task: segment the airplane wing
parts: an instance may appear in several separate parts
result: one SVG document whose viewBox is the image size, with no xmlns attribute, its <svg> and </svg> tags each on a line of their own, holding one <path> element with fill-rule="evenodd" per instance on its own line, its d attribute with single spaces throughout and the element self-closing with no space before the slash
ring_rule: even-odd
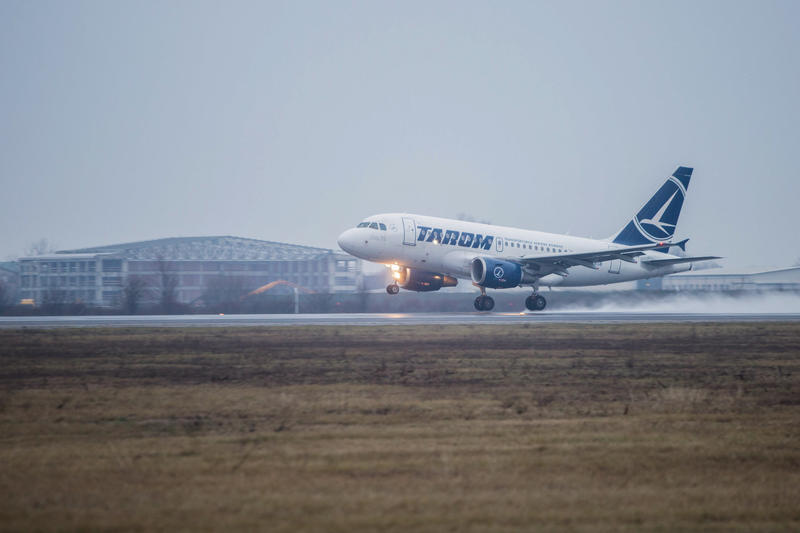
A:
<svg viewBox="0 0 800 533">
<path fill-rule="evenodd" d="M 666 258 L 662 259 L 653 259 L 643 260 L 642 263 L 655 266 L 665 266 L 683 263 L 718 259 L 722 258 L 717 256 L 701 256 L 697 257 Z"/>
<path fill-rule="evenodd" d="M 588 252 L 529 257 L 514 260 L 522 264 L 535 275 L 545 275 L 551 273 L 566 275 L 566 269 L 575 266 L 582 266 L 596 270 L 600 268 L 595 263 L 619 259 L 633 264 L 635 257 L 644 255 L 644 251 L 680 246 L 683 250 L 688 239 L 675 243 L 664 242 L 645 245 L 631 246 Z"/>
</svg>

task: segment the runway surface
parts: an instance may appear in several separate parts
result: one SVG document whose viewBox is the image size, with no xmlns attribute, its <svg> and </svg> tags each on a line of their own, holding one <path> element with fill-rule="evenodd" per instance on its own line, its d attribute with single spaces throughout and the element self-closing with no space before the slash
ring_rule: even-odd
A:
<svg viewBox="0 0 800 533">
<path fill-rule="evenodd" d="M 529 323 L 605 323 L 712 322 L 800 321 L 800 313 L 768 313 L 758 314 L 619 312 L 598 312 L 485 313 L 397 313 L 375 314 L 296 314 L 226 315 L 159 315 L 137 316 L 100 316 L 0 317 L 0 328 L 114 327 L 215 327 L 272 326 L 347 325 L 367 326 L 384 325 L 445 325 L 486 324 L 507 325 Z"/>
</svg>

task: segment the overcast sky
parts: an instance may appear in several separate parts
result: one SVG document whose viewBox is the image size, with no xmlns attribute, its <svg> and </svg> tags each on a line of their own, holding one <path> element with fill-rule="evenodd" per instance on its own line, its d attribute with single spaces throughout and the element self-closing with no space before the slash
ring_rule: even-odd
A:
<svg viewBox="0 0 800 533">
<path fill-rule="evenodd" d="M 800 211 L 800 2 L 360 2 L 107 2 L 0 0 L 0 258 L 22 254 L 30 243 L 44 236 L 62 249 L 174 236 L 231 235 L 336 248 L 336 235 L 371 213 L 401 211 L 451 217 L 463 212 L 499 224 L 600 238 L 617 231 L 679 164 L 696 168 L 676 236 L 691 238 L 690 253 L 726 255 L 729 265 L 787 265 L 800 257 L 800 241 L 794 231 Z"/>
</svg>

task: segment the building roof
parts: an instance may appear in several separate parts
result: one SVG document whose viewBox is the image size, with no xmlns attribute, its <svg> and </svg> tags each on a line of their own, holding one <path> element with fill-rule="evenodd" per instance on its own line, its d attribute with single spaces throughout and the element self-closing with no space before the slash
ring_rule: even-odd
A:
<svg viewBox="0 0 800 533">
<path fill-rule="evenodd" d="M 727 268 L 707 269 L 671 275 L 668 278 L 718 277 L 744 277 L 755 276 L 764 274 L 785 273 L 791 273 L 795 271 L 800 271 L 800 266 L 776 268 L 772 267 L 754 267 L 742 269 Z"/>
<path fill-rule="evenodd" d="M 78 260 L 94 259 L 100 256 L 110 256 L 110 253 L 80 253 L 56 252 L 54 253 L 23 257 L 19 258 L 19 261 L 55 261 Z"/>
<path fill-rule="evenodd" d="M 315 259 L 337 253 L 329 249 L 230 236 L 203 236 L 199 237 L 186 237 L 168 238 L 61 251 L 57 254 L 88 254 L 109 253 L 122 255 L 130 260 L 156 260 L 160 259 L 175 260 L 280 260 L 286 261 Z"/>
<path fill-rule="evenodd" d="M 8 262 L 0 262 L 0 270 L 6 271 L 10 273 L 17 274 L 19 273 L 19 264 L 13 260 Z"/>
</svg>

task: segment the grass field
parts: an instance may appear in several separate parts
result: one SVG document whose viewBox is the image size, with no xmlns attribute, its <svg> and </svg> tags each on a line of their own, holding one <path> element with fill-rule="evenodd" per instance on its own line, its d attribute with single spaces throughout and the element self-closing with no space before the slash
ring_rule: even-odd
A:
<svg viewBox="0 0 800 533">
<path fill-rule="evenodd" d="M 800 522 L 800 328 L 798 324 L 559 325 L 384 327 L 0 330 L 0 530 L 190 530 L 465 531 L 568 530 L 572 531 L 799 530 Z"/>
</svg>

